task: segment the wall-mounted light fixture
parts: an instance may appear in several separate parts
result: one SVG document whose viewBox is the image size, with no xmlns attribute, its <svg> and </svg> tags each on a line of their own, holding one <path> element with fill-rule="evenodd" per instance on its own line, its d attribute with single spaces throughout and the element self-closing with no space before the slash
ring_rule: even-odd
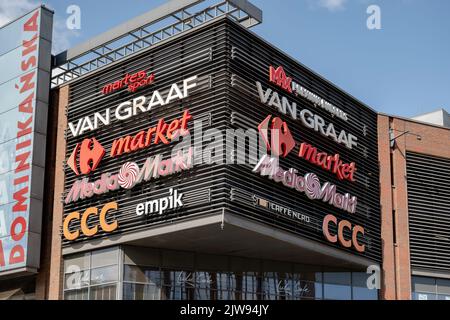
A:
<svg viewBox="0 0 450 320">
<path fill-rule="evenodd" d="M 395 147 L 396 140 L 401 137 L 405 135 L 411 135 L 416 136 L 417 140 L 420 141 L 422 140 L 422 136 L 419 135 L 411 132 L 409 131 L 402 131 L 391 129 L 390 130 L 390 147 L 393 148 Z M 402 132 L 396 136 L 394 136 L 394 131 L 395 131 Z"/>
</svg>

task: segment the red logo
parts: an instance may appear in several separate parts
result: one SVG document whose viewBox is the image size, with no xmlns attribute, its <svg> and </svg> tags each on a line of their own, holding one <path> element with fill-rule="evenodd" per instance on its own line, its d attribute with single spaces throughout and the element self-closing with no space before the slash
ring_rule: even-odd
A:
<svg viewBox="0 0 450 320">
<path fill-rule="evenodd" d="M 141 87 L 153 84 L 156 76 L 152 73 L 148 77 L 146 71 L 140 71 L 132 75 L 128 74 L 122 79 L 109 84 L 103 87 L 102 92 L 105 95 L 126 87 L 128 87 L 128 92 L 133 92 L 137 91 Z"/>
<path fill-rule="evenodd" d="M 270 81 L 280 87 L 284 90 L 290 93 L 292 93 L 292 78 L 286 76 L 286 74 L 282 66 L 280 66 L 276 69 L 272 66 L 270 66 L 269 69 Z"/>
<path fill-rule="evenodd" d="M 99 142 L 94 138 L 90 139 L 85 139 L 81 144 L 77 144 L 71 155 L 67 161 L 67 163 L 76 175 L 84 174 L 88 174 L 93 171 L 97 168 L 101 160 L 105 154 L 105 150 Z"/>
<path fill-rule="evenodd" d="M 270 121 L 272 117 L 270 114 L 258 127 L 260 133 L 266 145 L 268 151 L 272 151 L 273 155 L 278 156 L 286 157 L 292 150 L 295 146 L 295 142 L 289 129 L 286 123 L 277 117 Z M 269 143 L 269 131 L 271 136 Z"/>
<path fill-rule="evenodd" d="M 189 122 L 193 116 L 189 114 L 189 110 L 185 110 L 182 117 L 174 120 L 168 124 L 165 123 L 164 118 L 159 119 L 157 126 L 149 128 L 147 131 L 141 131 L 134 136 L 128 136 L 116 139 L 113 142 L 110 155 L 114 158 L 114 157 L 133 152 L 149 147 L 152 144 L 157 145 L 161 142 L 166 145 L 175 140 L 180 136 L 185 136 L 190 133 L 187 127 Z"/>
</svg>

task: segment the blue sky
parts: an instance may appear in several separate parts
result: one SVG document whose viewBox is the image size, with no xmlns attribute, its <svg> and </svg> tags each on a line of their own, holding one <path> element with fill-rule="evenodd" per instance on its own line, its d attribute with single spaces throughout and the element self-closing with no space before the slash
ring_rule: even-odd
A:
<svg viewBox="0 0 450 320">
<path fill-rule="evenodd" d="M 264 11 L 264 23 L 252 29 L 258 34 L 330 81 L 378 111 L 408 117 L 442 108 L 450 112 L 450 20 L 448 16 L 450 9 L 450 1 L 445 0 L 265 0 L 250 0 Z M 57 43 L 59 49 L 79 43 L 106 30 L 162 4 L 165 0 L 128 0 L 124 1 L 90 0 L 51 0 L 43 1 L 56 11 L 57 27 L 59 29 Z M 0 0 L 0 25 L 11 15 L 36 2 L 32 0 Z M 81 7 L 81 30 L 72 31 L 63 29 L 67 16 L 66 9 L 71 3 Z M 367 16 L 366 9 L 371 4 L 377 4 L 381 10 L 382 30 L 369 30 L 366 25 Z"/>
</svg>

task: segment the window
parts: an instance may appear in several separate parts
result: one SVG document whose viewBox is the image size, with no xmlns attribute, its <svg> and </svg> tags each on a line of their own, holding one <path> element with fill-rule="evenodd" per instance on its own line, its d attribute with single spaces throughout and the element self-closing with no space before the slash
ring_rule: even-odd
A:
<svg viewBox="0 0 450 320">
<path fill-rule="evenodd" d="M 412 279 L 412 300 L 450 300 L 450 280 L 446 279 L 442 279 L 429 277 L 413 276 Z"/>
<path fill-rule="evenodd" d="M 193 254 L 181 254 L 177 256 L 173 252 L 165 253 L 152 249 L 133 247 L 131 253 L 125 250 L 124 254 L 120 254 L 120 249 L 116 247 L 66 257 L 64 263 L 64 298 L 68 300 L 113 300 L 121 298 L 125 300 L 312 300 L 316 299 L 359 300 L 378 300 L 378 290 L 369 290 L 366 283 L 369 275 L 365 273 L 345 272 L 322 272 L 319 267 L 301 265 L 213 255 L 207 264 L 208 255 L 202 253 L 200 265 Z M 450 280 L 426 279 L 415 283 L 415 298 L 420 299 L 450 299 Z"/>
<path fill-rule="evenodd" d="M 97 251 L 90 253 L 86 253 L 75 255 L 65 259 L 64 264 L 64 299 L 69 300 L 114 300 L 118 299 L 117 285 L 119 280 L 119 249 L 116 247 Z"/>
<path fill-rule="evenodd" d="M 351 274 L 343 272 L 325 272 L 323 276 L 324 276 L 324 299 L 343 300 L 351 300 Z"/>
<path fill-rule="evenodd" d="M 369 289 L 367 285 L 367 281 L 369 276 L 367 273 L 352 273 L 352 299 L 355 300 L 377 300 L 378 298 L 378 290 L 374 289 Z"/>
</svg>

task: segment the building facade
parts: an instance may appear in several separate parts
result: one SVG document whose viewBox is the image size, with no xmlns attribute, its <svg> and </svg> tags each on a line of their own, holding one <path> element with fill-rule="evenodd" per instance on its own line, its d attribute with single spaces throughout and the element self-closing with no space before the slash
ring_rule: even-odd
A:
<svg viewBox="0 0 450 320">
<path fill-rule="evenodd" d="M 376 113 L 333 87 L 238 24 L 224 17 L 102 69 L 76 79 L 59 88 L 59 110 L 64 110 L 57 135 L 56 162 L 66 166 L 55 169 L 62 173 L 60 189 L 55 191 L 54 213 L 61 212 L 60 217 L 54 216 L 54 240 L 61 245 L 61 264 L 56 260 L 54 274 L 60 274 L 62 278 L 55 286 L 59 299 L 276 299 L 377 297 L 377 290 L 368 291 L 363 280 L 368 265 L 379 265 L 381 259 L 379 192 L 378 185 Z M 287 72 L 298 82 L 307 83 L 318 97 L 325 98 L 329 106 L 314 104 L 313 91 L 302 87 L 302 96 L 280 82 L 288 79 Z M 321 157 L 333 165 L 320 164 L 317 158 Z"/>
<path fill-rule="evenodd" d="M 39 206 L 30 201 L 30 207 L 40 209 L 46 214 L 33 216 L 39 223 L 39 239 L 33 242 L 43 250 L 33 251 L 36 265 L 25 274 L 8 275 L 0 271 L 0 298 L 91 300 L 293 300 L 331 299 L 356 300 L 447 298 L 446 230 L 440 227 L 450 215 L 445 177 L 449 174 L 449 129 L 378 113 L 247 29 L 262 21 L 262 12 L 246 0 L 232 0 L 205 8 L 198 7 L 201 1 L 173 1 L 52 58 L 51 76 L 42 77 L 47 87 L 46 135 L 38 150 L 45 155 L 42 183 Z M 151 26 L 170 16 L 170 26 L 152 31 Z M 10 160 L 11 171 L 20 163 Z"/>
</svg>

